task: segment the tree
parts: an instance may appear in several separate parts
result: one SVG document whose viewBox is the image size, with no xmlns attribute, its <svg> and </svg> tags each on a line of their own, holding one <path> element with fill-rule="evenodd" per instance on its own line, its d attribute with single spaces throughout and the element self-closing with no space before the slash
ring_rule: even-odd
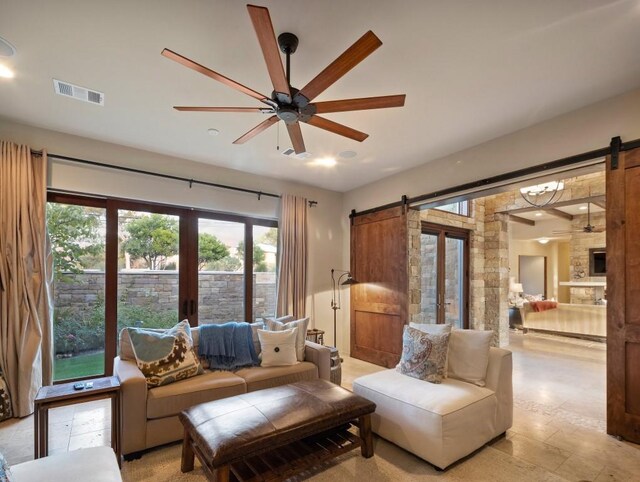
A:
<svg viewBox="0 0 640 482">
<path fill-rule="evenodd" d="M 278 232 L 277 228 L 272 227 L 264 234 L 259 238 L 257 244 L 265 244 L 270 245 L 276 247 L 278 246 Z"/>
<path fill-rule="evenodd" d="M 198 260 L 199 270 L 202 270 L 208 263 L 213 263 L 229 256 L 229 248 L 219 240 L 216 236 L 206 233 L 200 233 L 198 240 Z"/>
<path fill-rule="evenodd" d="M 264 250 L 254 243 L 253 250 L 253 272 L 266 272 L 267 268 L 265 260 L 266 256 Z M 237 249 L 238 257 L 244 260 L 245 252 L 244 242 L 241 240 L 238 244 Z"/>
<path fill-rule="evenodd" d="M 123 250 L 134 258 L 141 258 L 145 260 L 149 269 L 154 270 L 163 269 L 167 258 L 178 253 L 178 221 L 170 217 L 158 214 L 152 214 L 134 219 L 128 222 L 124 227 L 129 237 L 123 241 Z"/>
<path fill-rule="evenodd" d="M 62 273 L 80 273 L 83 269 L 89 267 L 85 264 L 87 259 L 93 257 L 96 264 L 100 264 L 104 250 L 104 246 L 99 230 L 101 223 L 100 217 L 101 213 L 94 209 L 82 206 L 56 203 L 47 203 L 47 225 L 49 237 L 51 241 L 54 264 L 54 272 L 57 277 Z"/>
<path fill-rule="evenodd" d="M 207 269 L 211 271 L 215 271 L 236 272 L 242 267 L 242 261 L 236 257 L 230 255 L 212 263 L 207 264 Z"/>
</svg>

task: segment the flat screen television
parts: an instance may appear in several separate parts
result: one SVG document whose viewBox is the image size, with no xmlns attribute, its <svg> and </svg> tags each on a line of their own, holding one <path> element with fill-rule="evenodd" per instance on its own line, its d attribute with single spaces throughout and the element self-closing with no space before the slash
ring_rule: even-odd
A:
<svg viewBox="0 0 640 482">
<path fill-rule="evenodd" d="M 595 277 L 602 276 L 606 276 L 606 248 L 590 248 L 589 251 L 589 276 Z"/>
</svg>

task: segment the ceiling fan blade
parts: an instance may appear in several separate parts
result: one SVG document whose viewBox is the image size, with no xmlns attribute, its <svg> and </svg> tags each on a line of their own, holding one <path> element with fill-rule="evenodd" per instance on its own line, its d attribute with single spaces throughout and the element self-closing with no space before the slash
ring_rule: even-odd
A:
<svg viewBox="0 0 640 482">
<path fill-rule="evenodd" d="M 277 43 L 273 26 L 268 9 L 264 7 L 251 5 L 246 5 L 259 41 L 260 45 L 275 92 L 287 94 L 290 103 L 291 95 L 290 88 L 285 74 L 280 55 L 279 47 Z"/>
<path fill-rule="evenodd" d="M 375 50 L 382 45 L 381 41 L 372 31 L 368 31 L 357 41 L 306 85 L 299 93 L 309 101 L 313 100 L 316 97 L 357 65 Z"/>
<path fill-rule="evenodd" d="M 346 126 L 316 115 L 314 115 L 307 120 L 305 122 L 316 127 L 341 135 L 360 142 L 364 141 L 369 135 Z"/>
<path fill-rule="evenodd" d="M 299 122 L 296 122 L 292 124 L 286 124 L 289 135 L 294 149 L 296 154 L 304 153 L 306 150 Z"/>
<path fill-rule="evenodd" d="M 268 128 L 272 125 L 278 122 L 279 118 L 275 115 L 270 117 L 249 131 L 239 138 L 234 141 L 233 144 L 241 144 L 245 143 Z"/>
<path fill-rule="evenodd" d="M 578 229 L 580 230 L 554 230 L 553 229 L 552 234 L 557 235 L 570 234 L 576 232 L 582 232 L 582 229 Z"/>
<path fill-rule="evenodd" d="M 175 110 L 187 112 L 232 112 L 255 113 L 269 113 L 273 111 L 267 108 L 255 107 L 200 107 L 196 106 L 192 107 L 188 106 L 174 106 Z"/>
<path fill-rule="evenodd" d="M 265 103 L 269 104 L 270 99 L 266 96 L 230 79 L 179 54 L 169 49 L 165 48 L 162 52 L 162 55 L 181 64 L 182 65 L 211 78 L 241 92 Z"/>
<path fill-rule="evenodd" d="M 333 101 L 317 102 L 312 104 L 316 109 L 316 113 L 327 113 L 375 109 L 397 107 L 404 106 L 406 94 L 394 95 L 375 97 L 362 98 L 339 100 Z"/>
</svg>

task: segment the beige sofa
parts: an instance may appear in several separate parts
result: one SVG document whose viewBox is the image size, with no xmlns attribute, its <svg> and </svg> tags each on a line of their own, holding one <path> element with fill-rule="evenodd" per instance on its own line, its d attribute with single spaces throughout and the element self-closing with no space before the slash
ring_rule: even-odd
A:
<svg viewBox="0 0 640 482">
<path fill-rule="evenodd" d="M 529 329 L 592 337 L 606 337 L 606 329 L 607 321 L 606 317 L 607 309 L 605 305 L 570 304 L 566 303 L 558 303 L 556 308 L 535 313 L 530 303 L 524 303 L 520 309 L 522 318 L 523 327 L 525 331 Z"/>
<path fill-rule="evenodd" d="M 122 389 L 122 415 L 123 423 L 122 442 L 124 455 L 131 454 L 181 439 L 183 435 L 183 430 L 177 416 L 182 410 L 197 404 L 271 387 L 318 378 L 330 380 L 330 348 L 307 341 L 305 349 L 305 361 L 292 366 L 276 367 L 254 367 L 241 369 L 234 372 L 206 370 L 204 374 L 163 386 L 148 389 L 144 375 L 138 368 L 134 357 L 127 331 L 123 330 L 120 337 L 119 355 L 114 362 L 114 374 L 119 378 Z M 196 350 L 199 340 L 199 328 L 191 328 Z"/>
<path fill-rule="evenodd" d="M 376 403 L 376 411 L 372 416 L 372 428 L 375 433 L 442 469 L 478 449 L 511 427 L 513 414 L 512 371 L 512 357 L 510 351 L 498 348 L 490 348 L 486 380 L 486 385 L 482 387 L 456 379 L 447 378 L 440 384 L 434 384 L 401 374 L 394 369 L 386 370 L 356 379 L 353 383 L 354 392 Z"/>
</svg>

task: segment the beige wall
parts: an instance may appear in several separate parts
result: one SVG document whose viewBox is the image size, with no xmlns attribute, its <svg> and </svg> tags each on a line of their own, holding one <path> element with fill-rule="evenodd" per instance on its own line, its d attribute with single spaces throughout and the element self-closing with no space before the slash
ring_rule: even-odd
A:
<svg viewBox="0 0 640 482">
<path fill-rule="evenodd" d="M 174 175 L 276 193 L 285 192 L 305 196 L 318 202 L 317 206 L 309 210 L 309 293 L 307 311 L 316 327 L 326 330 L 325 342 L 332 343 L 333 321 L 330 305 L 330 268 L 342 266 L 342 240 L 343 232 L 340 220 L 343 194 L 335 192 L 194 162 L 118 145 L 19 124 L 0 117 L 0 139 L 26 144 L 35 149 L 45 148 L 51 153 L 94 160 L 110 164 L 122 165 Z M 277 216 L 278 200 L 264 197 L 259 201 L 256 196 L 213 188 L 195 186 L 191 189 L 184 183 L 104 169 L 98 169 L 55 161 L 50 164 L 49 186 L 79 192 L 100 194 L 243 214 L 273 219 Z"/>
<path fill-rule="evenodd" d="M 566 281 L 559 278 L 558 247 L 558 242 L 551 241 L 545 245 L 541 244 L 537 241 L 527 241 L 510 239 L 509 244 L 509 260 L 510 276 L 515 278 L 517 282 L 521 282 L 519 270 L 519 256 L 543 256 L 547 258 L 547 274 L 546 278 L 547 290 L 547 298 L 558 298 L 558 285 L 559 281 Z"/>
</svg>

